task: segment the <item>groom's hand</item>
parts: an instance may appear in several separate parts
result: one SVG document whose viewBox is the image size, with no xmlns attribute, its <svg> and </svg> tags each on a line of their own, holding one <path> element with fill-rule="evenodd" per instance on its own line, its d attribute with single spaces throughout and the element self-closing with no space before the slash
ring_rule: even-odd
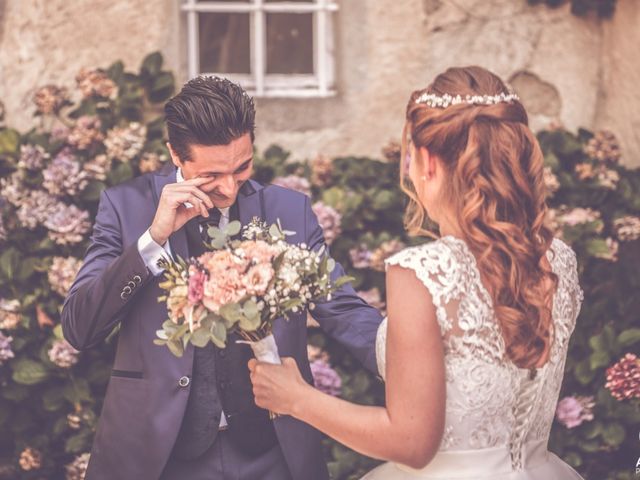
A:
<svg viewBox="0 0 640 480">
<path fill-rule="evenodd" d="M 209 177 L 198 177 L 178 183 L 167 184 L 162 190 L 157 210 L 149 232 L 153 240 L 160 245 L 164 244 L 172 233 L 179 229 L 192 218 L 201 215 L 205 217 L 209 216 L 208 210 L 215 206 L 207 194 L 199 188 L 212 181 Z M 189 208 L 183 204 L 188 201 L 192 206 Z"/>
</svg>

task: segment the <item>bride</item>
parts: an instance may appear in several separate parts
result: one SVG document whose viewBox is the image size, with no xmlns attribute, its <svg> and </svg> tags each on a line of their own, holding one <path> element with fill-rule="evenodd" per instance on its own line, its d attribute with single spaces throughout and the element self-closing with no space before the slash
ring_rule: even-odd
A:
<svg viewBox="0 0 640 480">
<path fill-rule="evenodd" d="M 574 252 L 545 226 L 545 189 L 543 179 L 543 157 L 522 104 L 497 76 L 481 67 L 449 68 L 427 87 L 412 94 L 407 105 L 401 183 L 410 200 L 405 225 L 412 234 L 431 235 L 422 228 L 426 215 L 439 224 L 440 237 L 433 242 L 403 250 L 386 261 L 388 317 L 379 328 L 377 346 L 379 370 L 386 382 L 386 407 L 359 406 L 320 392 L 304 382 L 293 359 L 285 358 L 282 366 L 249 362 L 256 401 L 260 407 L 298 418 L 362 454 L 389 461 L 367 474 L 364 479 L 466 479 L 519 480 L 582 479 L 572 468 L 546 449 L 563 375 L 568 344 L 582 300 Z"/>
</svg>

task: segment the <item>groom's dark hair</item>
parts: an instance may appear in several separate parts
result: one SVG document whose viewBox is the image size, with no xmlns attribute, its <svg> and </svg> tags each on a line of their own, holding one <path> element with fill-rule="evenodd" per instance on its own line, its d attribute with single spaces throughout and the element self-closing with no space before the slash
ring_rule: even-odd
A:
<svg viewBox="0 0 640 480">
<path fill-rule="evenodd" d="M 247 133 L 251 134 L 251 141 L 255 139 L 255 108 L 253 100 L 240 86 L 227 79 L 215 76 L 198 76 L 185 84 L 179 93 L 168 101 L 165 106 L 165 118 L 170 144 L 182 162 L 189 161 L 191 157 L 190 145 L 225 145 Z"/>
</svg>

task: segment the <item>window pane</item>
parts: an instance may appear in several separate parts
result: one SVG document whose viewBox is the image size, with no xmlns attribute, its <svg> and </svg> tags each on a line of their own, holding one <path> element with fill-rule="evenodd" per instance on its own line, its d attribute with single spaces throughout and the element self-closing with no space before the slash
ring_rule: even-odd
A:
<svg viewBox="0 0 640 480">
<path fill-rule="evenodd" d="M 313 14 L 268 13 L 267 18 L 267 74 L 313 74 Z"/>
<path fill-rule="evenodd" d="M 248 13 L 198 13 L 199 22 L 200 72 L 205 73 L 250 73 L 250 19 Z"/>
</svg>

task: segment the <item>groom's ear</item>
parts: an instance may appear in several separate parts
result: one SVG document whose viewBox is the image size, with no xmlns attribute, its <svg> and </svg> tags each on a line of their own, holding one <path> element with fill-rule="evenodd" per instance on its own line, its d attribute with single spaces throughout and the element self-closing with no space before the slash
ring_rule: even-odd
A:
<svg viewBox="0 0 640 480">
<path fill-rule="evenodd" d="M 167 140 L 166 145 L 169 151 L 172 161 L 175 166 L 179 168 L 182 166 L 182 162 L 180 161 L 179 157 L 171 145 Z"/>
</svg>

